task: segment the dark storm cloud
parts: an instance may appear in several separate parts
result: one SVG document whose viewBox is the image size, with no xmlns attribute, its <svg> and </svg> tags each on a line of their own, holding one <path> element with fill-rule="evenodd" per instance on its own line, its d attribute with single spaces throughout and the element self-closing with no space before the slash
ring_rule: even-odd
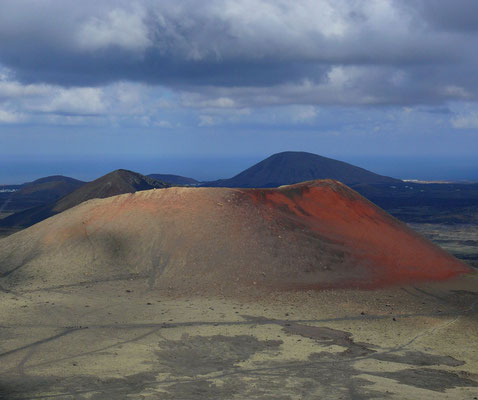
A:
<svg viewBox="0 0 478 400">
<path fill-rule="evenodd" d="M 189 0 L 137 1 L 61 1 L 3 0 L 0 4 L 0 63 L 9 69 L 16 79 L 24 83 L 47 83 L 65 86 L 99 86 L 121 80 L 157 84 L 206 96 L 223 96 L 235 98 L 239 103 L 349 104 L 401 104 L 434 103 L 450 100 L 476 100 L 478 91 L 476 18 L 478 5 L 475 1 L 357 1 L 214 0 L 202 2 Z"/>
<path fill-rule="evenodd" d="M 417 11 L 424 20 L 429 23 L 432 28 L 439 30 L 443 30 L 451 32 L 478 32 L 478 2 L 475 0 L 412 0 L 404 0 L 411 8 Z"/>
</svg>

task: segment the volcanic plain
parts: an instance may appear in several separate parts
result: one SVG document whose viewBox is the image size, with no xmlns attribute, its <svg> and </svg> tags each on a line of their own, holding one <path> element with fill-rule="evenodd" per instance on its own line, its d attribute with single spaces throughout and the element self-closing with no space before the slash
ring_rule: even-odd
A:
<svg viewBox="0 0 478 400">
<path fill-rule="evenodd" d="M 326 180 L 270 189 L 182 188 L 156 189 L 85 202 L 0 241 L 0 399 L 324 399 L 478 399 L 478 278 L 473 270 L 339 182 Z"/>
</svg>

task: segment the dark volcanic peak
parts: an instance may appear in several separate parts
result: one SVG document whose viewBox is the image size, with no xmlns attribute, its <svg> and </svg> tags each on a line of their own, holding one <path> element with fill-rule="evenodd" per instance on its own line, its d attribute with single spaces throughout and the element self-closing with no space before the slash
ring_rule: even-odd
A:
<svg viewBox="0 0 478 400">
<path fill-rule="evenodd" d="M 16 213 L 0 221 L 0 226 L 11 228 L 12 227 L 27 227 L 32 225 L 75 206 L 85 201 L 97 198 L 105 198 L 126 193 L 133 193 L 138 191 L 169 187 L 170 185 L 147 176 L 142 175 L 138 173 L 122 169 L 118 169 L 93 181 L 83 185 L 79 188 L 56 201 L 46 205 L 30 209 Z"/>
<path fill-rule="evenodd" d="M 193 186 L 199 184 L 199 181 L 196 180 L 192 178 L 171 174 L 149 174 L 148 176 L 150 177 L 172 185 L 183 185 L 188 186 L 186 185 Z"/>
<path fill-rule="evenodd" d="M 232 178 L 209 182 L 204 186 L 233 187 L 242 187 L 246 188 L 263 187 L 275 187 L 318 179 L 332 179 L 340 181 L 346 184 L 367 183 L 387 183 L 402 182 L 396 179 L 376 174 L 362 168 L 340 161 L 310 153 L 304 152 L 295 152 L 289 151 L 275 154 L 240 173 Z"/>
<path fill-rule="evenodd" d="M 104 198 L 126 193 L 133 193 L 138 191 L 169 187 L 170 185 L 147 176 L 131 171 L 122 169 L 118 169 L 93 181 L 88 183 L 78 190 L 59 200 L 53 209 L 55 212 L 61 212 L 67 209 L 75 206 L 87 200 L 95 198 Z"/>
</svg>

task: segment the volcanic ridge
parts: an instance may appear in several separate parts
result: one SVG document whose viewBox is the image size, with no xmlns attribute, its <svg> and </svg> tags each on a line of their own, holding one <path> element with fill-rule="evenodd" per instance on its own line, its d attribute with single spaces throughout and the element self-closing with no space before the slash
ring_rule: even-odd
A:
<svg viewBox="0 0 478 400">
<path fill-rule="evenodd" d="M 33 289 L 121 279 L 145 279 L 151 288 L 177 289 L 183 293 L 248 291 L 252 288 L 283 290 L 335 288 L 373 288 L 424 281 L 440 281 L 471 271 L 468 267 L 385 212 L 342 183 L 332 180 L 319 180 L 272 189 L 191 188 L 178 187 L 146 191 L 87 201 L 22 231 L 0 240 L 0 281 L 3 288 L 21 287 Z"/>
</svg>

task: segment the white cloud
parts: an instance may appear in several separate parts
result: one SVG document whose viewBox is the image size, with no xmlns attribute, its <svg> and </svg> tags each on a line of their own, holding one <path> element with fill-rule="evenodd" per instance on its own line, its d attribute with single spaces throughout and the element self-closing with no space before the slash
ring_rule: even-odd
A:
<svg viewBox="0 0 478 400">
<path fill-rule="evenodd" d="M 312 122 L 316 117 L 318 113 L 316 108 L 312 106 L 300 106 L 296 107 L 292 110 L 293 114 L 293 119 L 294 121 L 299 123 Z"/>
<path fill-rule="evenodd" d="M 200 114 L 199 119 L 200 120 L 198 126 L 201 127 L 207 127 L 216 125 L 217 121 L 215 118 L 209 115 L 201 115 Z"/>
<path fill-rule="evenodd" d="M 459 86 L 453 85 L 448 85 L 450 86 L 445 86 L 442 91 L 447 96 L 451 97 L 451 98 L 467 100 L 466 99 L 472 98 L 473 95 L 464 88 Z"/>
<path fill-rule="evenodd" d="M 87 114 L 100 114 L 106 112 L 106 105 L 103 100 L 103 92 L 101 88 L 73 88 L 71 89 L 57 89 L 50 101 L 43 103 L 36 102 L 35 104 L 31 104 L 30 108 L 36 111 L 58 113 Z"/>
<path fill-rule="evenodd" d="M 275 2 L 269 1 L 243 0 L 230 0 L 223 2 L 216 2 L 212 12 L 223 19 L 231 21 L 235 34 L 241 38 L 259 33 L 270 34 L 277 32 L 279 25 L 283 33 L 282 38 L 297 38 L 298 34 L 304 39 L 312 33 L 319 33 L 325 36 L 343 36 L 347 31 L 347 6 L 344 1 L 332 0 L 306 0 L 290 2 L 286 1 L 279 1 Z M 296 23 L 300 20 L 300 25 Z"/>
<path fill-rule="evenodd" d="M 105 118 L 101 116 L 89 116 L 87 117 L 79 115 L 68 115 L 47 114 L 38 117 L 36 122 L 42 122 L 55 125 L 74 126 L 79 126 L 104 125 L 106 122 Z"/>
<path fill-rule="evenodd" d="M 476 112 L 471 112 L 466 114 L 462 114 L 455 117 L 451 120 L 451 122 L 454 128 L 459 129 L 478 129 L 478 111 L 474 111 Z"/>
<path fill-rule="evenodd" d="M 15 98 L 44 95 L 49 92 L 49 87 L 46 85 L 33 85 L 35 84 L 24 85 L 16 81 L 0 80 L 0 99 Z"/>
<path fill-rule="evenodd" d="M 129 51 L 142 51 L 152 44 L 148 36 L 148 29 L 144 22 L 145 15 L 145 11 L 137 5 L 133 10 L 115 9 L 110 11 L 105 15 L 101 17 L 92 17 L 80 28 L 77 34 L 77 42 L 81 49 L 85 50 L 94 51 L 112 46 L 116 46 Z"/>
<path fill-rule="evenodd" d="M 4 74 L 0 76 L 0 103 L 6 104 L 10 110 L 9 114 L 17 116 L 7 118 L 4 114 L 3 119 L 8 119 L 12 121 L 18 120 L 18 116 L 26 113 L 75 114 L 101 114 L 106 112 L 108 107 L 105 101 L 104 93 L 102 88 L 91 88 L 86 87 L 76 88 L 64 88 L 55 85 L 39 84 L 24 84 L 14 80 L 10 80 L 8 74 Z M 131 104 L 128 104 L 128 109 L 131 109 Z M 130 89 L 129 94 L 134 92 Z"/>
<path fill-rule="evenodd" d="M 220 97 L 220 98 L 208 100 L 202 102 L 196 105 L 199 107 L 210 108 L 231 108 L 236 106 L 236 104 L 234 100 L 230 98 L 226 97 Z"/>
<path fill-rule="evenodd" d="M 165 120 L 161 120 L 157 122 L 156 121 L 155 125 L 162 128 L 169 128 L 167 129 L 173 128 L 173 126 L 169 121 Z"/>
<path fill-rule="evenodd" d="M 229 97 L 223 96 L 212 98 L 207 97 L 203 97 L 200 93 L 187 92 L 183 92 L 180 97 L 181 105 L 184 107 L 196 108 L 201 109 L 221 109 L 234 108 L 238 106 L 235 100 Z"/>
<path fill-rule="evenodd" d="M 15 123 L 23 121 L 25 118 L 25 116 L 21 114 L 15 112 L 11 112 L 6 110 L 0 109 L 0 123 Z"/>
<path fill-rule="evenodd" d="M 302 104 L 311 106 L 324 104 L 359 105 L 379 104 L 388 100 L 392 101 L 396 94 L 390 86 L 390 91 L 383 91 L 377 87 L 377 94 L 373 93 L 373 83 L 378 71 L 371 70 L 367 67 L 345 66 L 337 66 L 330 69 L 324 80 L 317 82 L 306 79 L 298 82 L 294 82 L 265 87 L 250 86 L 246 87 L 215 87 L 197 88 L 197 92 L 190 91 L 181 95 L 181 105 L 186 107 L 207 109 L 208 114 L 212 113 L 214 109 L 226 108 L 226 104 L 232 109 L 239 109 L 257 106 L 292 105 Z M 381 79 L 385 81 L 387 77 L 396 73 L 393 69 L 385 72 L 381 72 Z M 364 86 L 370 94 L 364 95 Z M 224 99 L 228 99 L 226 103 Z"/>
<path fill-rule="evenodd" d="M 124 115 L 138 115 L 147 113 L 145 104 L 148 100 L 150 90 L 144 84 L 139 84 L 127 82 L 120 82 L 109 87 L 103 97 L 107 97 L 111 106 L 113 112 Z"/>
</svg>

